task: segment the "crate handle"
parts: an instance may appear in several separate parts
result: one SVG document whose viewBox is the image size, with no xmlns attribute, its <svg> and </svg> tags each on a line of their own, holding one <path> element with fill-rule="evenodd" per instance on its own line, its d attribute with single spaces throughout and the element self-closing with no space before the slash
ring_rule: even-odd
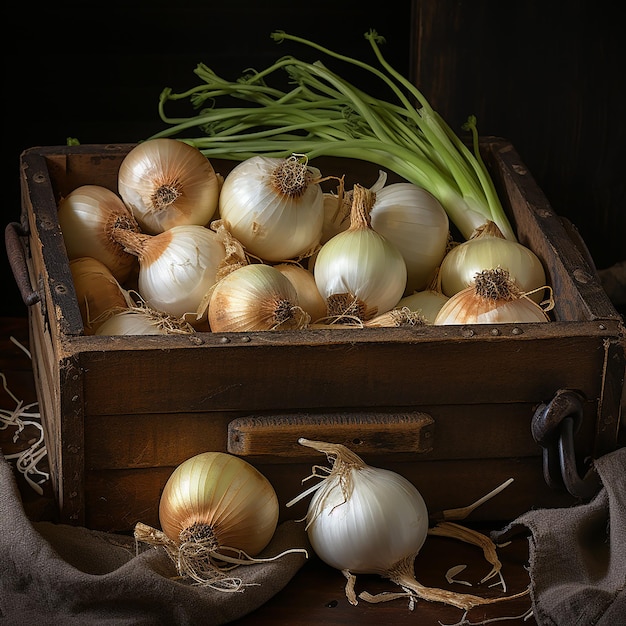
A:
<svg viewBox="0 0 626 626">
<path fill-rule="evenodd" d="M 341 443 L 363 454 L 420 454 L 432 451 L 434 437 L 435 421 L 429 414 L 418 412 L 390 413 L 306 414 L 292 413 L 281 415 L 261 415 L 236 418 L 228 424 L 228 452 L 241 456 L 258 458 L 273 457 L 302 459 L 320 455 L 312 454 L 311 450 L 296 443 L 299 437 Z"/>
<path fill-rule="evenodd" d="M 27 265 L 25 249 L 21 239 L 28 236 L 28 227 L 22 223 L 16 222 L 10 222 L 5 229 L 5 245 L 10 265 L 16 282 L 21 294 L 24 304 L 29 307 L 39 302 L 41 299 L 40 293 L 32 289 Z"/>
<path fill-rule="evenodd" d="M 602 488 L 599 476 L 593 467 L 589 468 L 583 478 L 579 473 L 574 444 L 574 435 L 582 424 L 583 410 L 583 400 L 580 394 L 572 390 L 562 389 L 557 391 L 553 399 L 548 403 L 543 403 L 536 409 L 532 421 L 531 428 L 534 439 L 543 449 L 543 472 L 546 483 L 553 489 L 566 489 L 572 496 L 584 500 L 589 500 Z"/>
</svg>

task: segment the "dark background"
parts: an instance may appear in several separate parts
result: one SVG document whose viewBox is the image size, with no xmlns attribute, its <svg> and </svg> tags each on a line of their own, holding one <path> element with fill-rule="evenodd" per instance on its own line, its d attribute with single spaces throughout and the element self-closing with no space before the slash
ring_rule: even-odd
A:
<svg viewBox="0 0 626 626">
<path fill-rule="evenodd" d="M 469 114 L 477 115 L 481 134 L 503 136 L 512 142 L 558 214 L 572 221 L 583 237 L 599 270 L 626 259 L 626 208 L 624 143 L 626 139 L 624 96 L 624 39 L 616 9 L 606 2 L 531 0 L 516 3 L 499 0 L 388 0 L 375 9 L 366 9 L 363 1 L 341 0 L 306 3 L 246 0 L 217 3 L 188 0 L 173 2 L 58 2 L 41 6 L 31 3 L 16 7 L 5 20 L 5 31 L 16 44 L 4 51 L 4 116 L 7 200 L 1 209 L 4 223 L 20 219 L 19 154 L 28 147 L 65 144 L 69 136 L 83 143 L 122 143 L 139 141 L 164 128 L 157 111 L 158 96 L 166 86 L 181 92 L 197 84 L 193 69 L 201 61 L 226 78 L 237 78 L 248 66 L 261 70 L 286 53 L 312 60 L 320 56 L 300 45 L 275 43 L 269 35 L 277 29 L 310 38 L 337 51 L 370 62 L 375 61 L 363 34 L 372 28 L 385 37 L 384 54 L 395 68 L 416 82 L 433 105 L 457 132 Z M 27 314 L 5 257 L 0 264 L 8 295 L 2 299 L 0 315 Z M 378 88 L 342 67 L 337 69 L 374 94 Z"/>
</svg>

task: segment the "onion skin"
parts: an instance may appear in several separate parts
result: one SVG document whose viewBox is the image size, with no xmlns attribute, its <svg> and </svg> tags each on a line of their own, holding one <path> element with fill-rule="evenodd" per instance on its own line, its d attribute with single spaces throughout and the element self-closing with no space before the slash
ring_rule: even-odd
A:
<svg viewBox="0 0 626 626">
<path fill-rule="evenodd" d="M 163 532 L 175 542 L 180 542 L 183 534 L 195 525 L 207 526 L 216 538 L 216 548 L 225 547 L 242 551 L 251 556 L 255 556 L 267 546 L 275 533 L 279 515 L 278 498 L 269 480 L 249 463 L 236 456 L 220 452 L 205 452 L 186 460 L 177 467 L 168 479 L 162 493 L 159 506 L 159 519 Z"/>
</svg>

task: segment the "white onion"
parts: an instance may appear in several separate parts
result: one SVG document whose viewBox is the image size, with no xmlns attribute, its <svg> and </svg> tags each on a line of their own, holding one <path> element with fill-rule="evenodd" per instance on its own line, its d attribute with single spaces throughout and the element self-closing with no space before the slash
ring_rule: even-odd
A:
<svg viewBox="0 0 626 626">
<path fill-rule="evenodd" d="M 425 288 L 434 271 L 440 266 L 446 252 L 449 230 L 449 219 L 441 203 L 429 192 L 413 183 L 401 183 L 389 184 L 376 193 L 376 199 L 370 214 L 372 228 L 384 236 L 399 249 L 405 261 L 407 269 L 407 281 L 404 296 Z"/>
<path fill-rule="evenodd" d="M 354 189 L 350 228 L 334 236 L 321 247 L 315 260 L 314 276 L 320 293 L 326 302 L 329 315 L 354 317 L 364 321 L 389 310 L 394 307 L 403 295 L 406 286 L 407 268 L 401 253 L 388 239 L 370 227 L 369 212 L 373 204 L 374 193 L 357 184 Z"/>
<path fill-rule="evenodd" d="M 149 307 L 178 318 L 193 314 L 190 320 L 191 324 L 205 295 L 215 284 L 219 266 L 224 261 L 226 254 L 224 245 L 216 233 L 209 229 L 199 225 L 183 225 L 173 227 L 157 235 L 135 234 L 124 233 L 119 236 L 129 250 L 139 258 L 138 292 Z"/>
<path fill-rule="evenodd" d="M 183 320 L 151 309 L 145 306 L 133 306 L 113 314 L 97 328 L 95 335 L 144 335 L 167 334 L 191 334 L 196 331 L 191 325 Z"/>
<path fill-rule="evenodd" d="M 369 466 L 357 455 L 343 445 L 309 440 L 301 438 L 299 443 L 325 453 L 333 459 L 332 470 L 316 487 L 307 511 L 307 532 L 314 551 L 325 563 L 339 570 L 348 570 L 352 573 L 387 575 L 398 563 L 409 557 L 415 557 L 426 539 L 428 528 L 428 513 L 426 505 L 417 488 L 403 476 L 389 470 Z M 288 506 L 296 502 L 300 497 L 290 502 Z"/>
<path fill-rule="evenodd" d="M 412 311 L 419 312 L 425 318 L 426 322 L 432 324 L 443 305 L 450 299 L 437 289 L 425 289 L 404 297 L 400 300 L 396 306 L 397 310 L 407 306 Z"/>
<path fill-rule="evenodd" d="M 157 138 L 140 143 L 129 152 L 121 163 L 118 175 L 118 191 L 145 233 L 156 234 L 175 226 L 186 224 L 207 225 L 217 209 L 220 183 L 211 163 L 197 148 L 178 140 L 167 138 Z"/>
<path fill-rule="evenodd" d="M 425 587 L 415 579 L 414 561 L 429 533 L 429 521 L 427 507 L 418 489 L 404 477 L 390 470 L 369 466 L 355 453 L 343 445 L 299 438 L 299 444 L 324 452 L 332 463 L 331 469 L 314 466 L 313 476 L 322 480 L 286 504 L 287 508 L 313 492 L 306 515 L 307 533 L 315 553 L 327 564 L 341 571 L 347 579 L 345 594 L 351 604 L 358 604 L 355 592 L 356 574 L 378 574 L 401 586 L 412 610 L 416 598 L 450 604 L 467 611 L 474 606 L 499 602 L 507 597 L 483 598 L 469 594 L 459 594 L 448 590 Z M 375 597 L 363 591 L 358 597 L 373 602 L 396 598 L 403 594 L 381 594 Z M 440 527 L 438 534 L 445 536 L 466 536 Z"/>
<path fill-rule="evenodd" d="M 219 212 L 233 236 L 242 243 L 250 254 L 269 262 L 278 262 L 306 256 L 312 253 L 320 240 L 324 214 L 323 192 L 317 181 L 320 176 L 319 170 L 302 163 L 295 157 L 285 159 L 255 156 L 238 164 L 225 178 L 219 198 Z"/>
</svg>

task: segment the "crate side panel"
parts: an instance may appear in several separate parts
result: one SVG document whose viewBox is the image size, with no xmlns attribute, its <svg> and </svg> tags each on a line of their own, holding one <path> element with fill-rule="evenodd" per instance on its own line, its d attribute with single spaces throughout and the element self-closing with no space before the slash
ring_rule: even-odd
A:
<svg viewBox="0 0 626 626">
<path fill-rule="evenodd" d="M 541 190 L 513 147 L 505 142 L 498 148 L 497 142 L 492 145 L 492 169 L 504 192 L 503 196 L 509 205 L 519 241 L 530 248 L 541 260 L 547 273 L 548 283 L 552 287 L 555 299 L 555 312 L 559 320 L 585 320 L 606 319 L 619 320 L 620 316 L 604 291 L 594 266 L 589 263 L 590 256 L 581 238 L 573 240 Z"/>
<path fill-rule="evenodd" d="M 233 415 L 228 413 L 182 413 L 156 414 L 100 415 L 88 417 L 85 421 L 85 461 L 87 470 L 118 469 L 131 469 L 174 466 L 195 455 L 207 451 L 226 452 L 228 422 L 233 419 Z"/>
<path fill-rule="evenodd" d="M 604 348 L 601 337 L 556 337 L 539 340 L 502 341 L 471 338 L 455 341 L 440 341 L 299 345 L 255 344 L 256 339 L 242 345 L 227 345 L 186 349 L 126 351 L 115 350 L 81 354 L 81 364 L 86 373 L 84 394 L 87 415 L 192 411 L 252 411 L 355 407 L 414 406 L 443 403 L 456 404 L 533 402 L 546 401 L 559 388 L 579 389 L 587 398 L 597 399 L 600 395 Z"/>
</svg>

